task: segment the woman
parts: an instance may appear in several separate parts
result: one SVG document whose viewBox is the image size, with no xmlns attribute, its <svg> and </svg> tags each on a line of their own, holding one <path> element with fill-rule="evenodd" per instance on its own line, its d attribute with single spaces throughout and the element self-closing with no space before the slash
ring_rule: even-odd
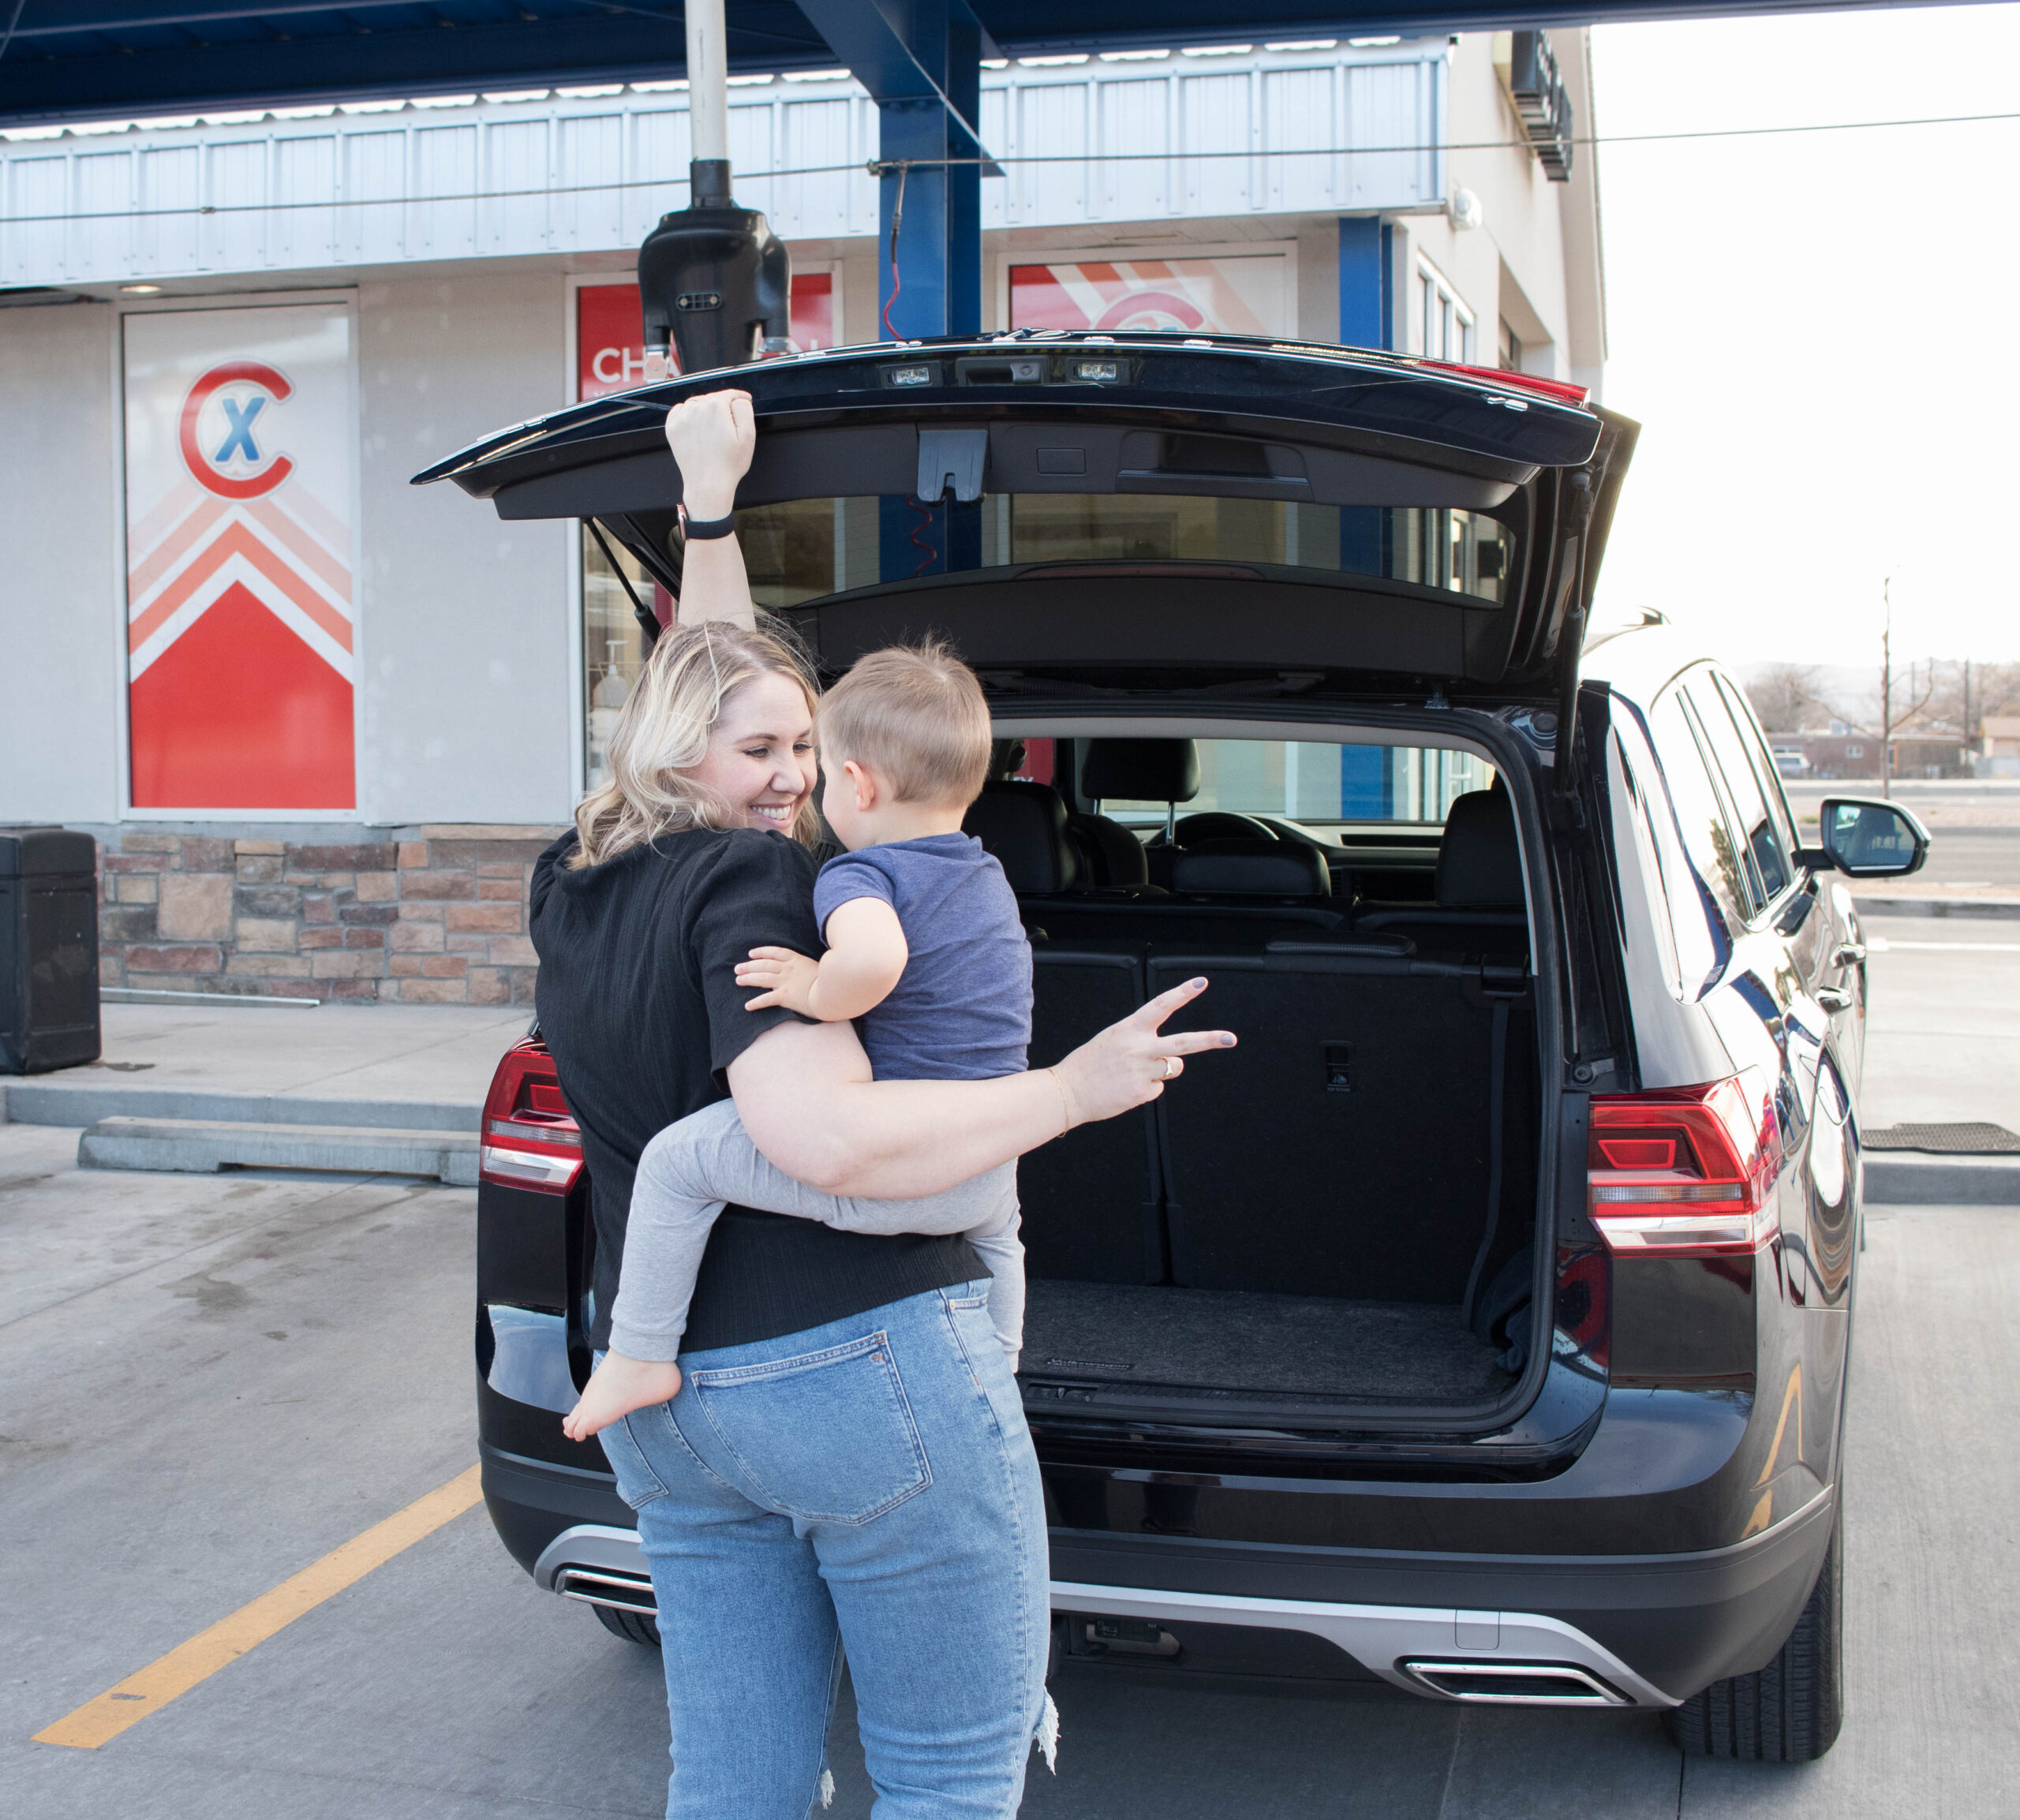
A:
<svg viewBox="0 0 2020 1820">
<path fill-rule="evenodd" d="M 690 1310 L 679 1395 L 604 1431 L 620 1491 L 636 1511 L 660 1609 L 674 1759 L 668 1820 L 799 1820 L 825 1795 L 825 1735 L 845 1644 L 880 1820 L 1012 1814 L 1042 1714 L 1049 1619 L 1043 1500 L 1019 1395 L 986 1314 L 986 1272 L 960 1237 L 869 1236 L 731 1207 L 711 1237 Z M 836 1193 L 898 1199 L 941 1192 L 1090 1119 L 1109 1117 L 1158 1095 L 1188 1053 L 1233 1042 L 1225 1032 L 1161 1037 L 1157 1027 L 1205 982 L 1170 993 L 1051 1069 L 993 1080 L 874 1082 L 851 1025 L 806 1023 L 780 1008 L 749 1013 L 733 968 L 760 944 L 814 953 L 813 678 L 795 648 L 754 628 L 733 538 L 690 544 L 679 628 L 661 638 L 610 740 L 611 778 L 535 869 L 531 930 L 541 959 L 538 1011 L 593 1175 L 596 1236 L 594 1347 L 604 1347 L 638 1153 L 658 1129 L 730 1093 L 756 1145 L 789 1174 Z M 748 401 L 738 393 L 690 402 L 668 420 L 694 521 L 727 517 L 751 446 Z"/>
</svg>

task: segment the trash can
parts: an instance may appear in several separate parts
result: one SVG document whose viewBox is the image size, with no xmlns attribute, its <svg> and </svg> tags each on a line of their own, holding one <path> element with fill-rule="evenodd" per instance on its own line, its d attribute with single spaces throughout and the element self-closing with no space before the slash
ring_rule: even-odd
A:
<svg viewBox="0 0 2020 1820">
<path fill-rule="evenodd" d="M 0 1074 L 38 1073 L 94 1059 L 101 1053 L 95 845 L 92 835 L 54 827 L 0 828 Z"/>
</svg>

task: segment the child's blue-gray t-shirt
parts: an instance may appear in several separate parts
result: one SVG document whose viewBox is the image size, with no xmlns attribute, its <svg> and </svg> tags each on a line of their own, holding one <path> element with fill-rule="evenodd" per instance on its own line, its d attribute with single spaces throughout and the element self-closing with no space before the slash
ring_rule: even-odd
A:
<svg viewBox="0 0 2020 1820">
<path fill-rule="evenodd" d="M 1013 892 L 999 862 L 971 836 L 956 832 L 873 846 L 829 860 L 819 873 L 814 891 L 816 919 L 824 932 L 829 916 L 844 903 L 871 896 L 892 905 L 905 936 L 910 957 L 896 988 L 856 1024 L 877 1079 L 989 1078 L 1020 1072 L 1027 1067 L 1033 1000 L 1031 955 Z"/>
</svg>

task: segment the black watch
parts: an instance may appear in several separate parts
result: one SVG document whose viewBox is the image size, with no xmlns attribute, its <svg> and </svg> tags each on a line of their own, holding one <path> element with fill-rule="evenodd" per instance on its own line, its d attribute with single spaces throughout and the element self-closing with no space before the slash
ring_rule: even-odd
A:
<svg viewBox="0 0 2020 1820">
<path fill-rule="evenodd" d="M 720 539 L 731 536 L 735 529 L 734 513 L 713 520 L 698 520 L 688 516 L 683 506 L 682 513 L 684 535 L 688 540 Z"/>
</svg>

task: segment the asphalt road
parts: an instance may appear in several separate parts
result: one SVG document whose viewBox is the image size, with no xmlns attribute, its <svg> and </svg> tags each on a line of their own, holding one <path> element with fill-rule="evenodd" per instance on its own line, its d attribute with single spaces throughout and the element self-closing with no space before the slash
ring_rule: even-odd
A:
<svg viewBox="0 0 2020 1820">
<path fill-rule="evenodd" d="M 654 1654 L 608 1636 L 587 1611 L 533 1590 L 475 1509 L 445 1525 L 97 1750 L 32 1743 L 34 1733 L 467 1468 L 472 1457 L 469 1309 L 474 1195 L 406 1181 L 79 1174 L 73 1132 L 0 1126 L 0 1531 L 10 1571 L 0 1623 L 0 1784 L 9 1820 L 202 1820 L 659 1814 L 666 1730 Z M 1034 1767 L 1026 1814 L 1090 1817 L 1618 1817 L 1985 1815 L 2008 1810 L 2020 1766 L 2020 1693 L 2008 1666 L 2019 1613 L 2020 1419 L 2007 1388 L 2020 1377 L 2020 1209 L 1877 1209 L 1863 1258 L 1847 1448 L 1848 1728 L 1831 1757 L 1800 1770 L 1681 1761 L 1647 1717 L 1467 1710 L 1421 1702 L 1341 1676 L 1330 1659 L 1244 1657 L 1225 1635 L 1196 1637 L 1180 1667 L 1069 1662 L 1056 1683 L 1064 1730 L 1057 1777 Z M 1917 1041 L 1940 1045 L 1982 1083 L 2020 998 L 2020 955 L 1986 945 L 2006 930 L 1901 918 L 1884 932 L 1942 945 L 1879 950 L 1868 1116 L 1906 1117 Z M 836 1820 L 861 1820 L 870 1802 L 844 1707 L 835 1732 Z M 1954 1095 L 1943 1116 L 1993 1116 Z"/>
<path fill-rule="evenodd" d="M 2020 782 L 1907 782 L 1895 784 L 1893 797 L 1921 817 L 1934 836 L 1928 862 L 1908 883 L 1918 892 L 1945 886 L 1960 890 L 1989 887 L 2004 892 L 2020 889 Z M 1827 785 L 1792 782 L 1786 787 L 1797 817 L 1814 816 L 1817 805 L 1826 794 L 1876 796 L 1876 781 L 1852 781 Z"/>
</svg>

